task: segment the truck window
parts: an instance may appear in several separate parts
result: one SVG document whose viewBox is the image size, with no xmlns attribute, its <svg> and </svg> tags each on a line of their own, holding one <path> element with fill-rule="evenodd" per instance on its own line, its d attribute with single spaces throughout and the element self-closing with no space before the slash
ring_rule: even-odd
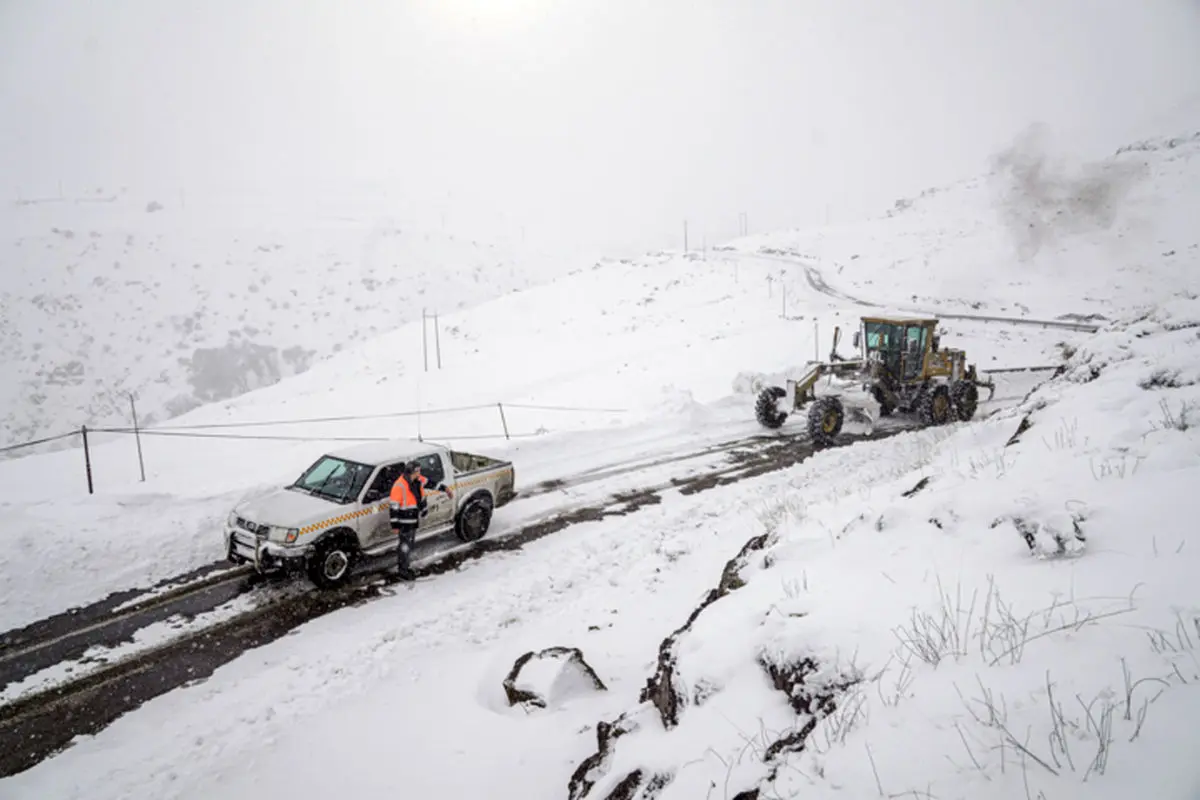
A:
<svg viewBox="0 0 1200 800">
<path fill-rule="evenodd" d="M 437 454 L 432 454 L 415 459 L 420 466 L 423 475 L 426 477 L 428 486 L 432 488 L 445 481 L 445 472 L 441 457 Z"/>
<path fill-rule="evenodd" d="M 372 491 L 377 491 L 384 497 L 389 497 L 392 487 L 400 476 L 402 469 L 402 463 L 385 466 L 381 469 L 370 487 Z"/>
<path fill-rule="evenodd" d="M 344 503 L 357 496 L 372 471 L 368 466 L 324 455 L 302 475 L 292 486 L 301 490 L 340 503 Z"/>
</svg>

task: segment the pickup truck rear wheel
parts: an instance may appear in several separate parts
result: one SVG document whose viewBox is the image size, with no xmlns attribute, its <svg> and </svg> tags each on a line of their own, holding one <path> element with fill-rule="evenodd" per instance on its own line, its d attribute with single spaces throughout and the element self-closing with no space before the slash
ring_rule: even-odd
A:
<svg viewBox="0 0 1200 800">
<path fill-rule="evenodd" d="M 349 537 L 331 536 L 317 543 L 310 554 L 307 566 L 308 577 L 318 587 L 324 589 L 334 589 L 344 584 L 349 576 L 357 554 L 356 549 Z"/>
<path fill-rule="evenodd" d="M 460 511 L 456 520 L 455 533 L 462 542 L 471 542 L 476 541 L 484 536 L 489 528 L 492 515 L 492 504 L 489 497 L 480 497 L 470 500 Z"/>
</svg>

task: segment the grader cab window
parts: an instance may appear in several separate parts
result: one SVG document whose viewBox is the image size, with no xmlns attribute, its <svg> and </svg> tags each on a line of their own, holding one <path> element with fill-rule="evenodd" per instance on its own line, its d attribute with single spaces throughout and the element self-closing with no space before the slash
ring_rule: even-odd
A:
<svg viewBox="0 0 1200 800">
<path fill-rule="evenodd" d="M 909 380 L 917 378 L 922 372 L 924 354 L 928 329 L 923 326 L 909 325 L 906 331 L 903 378 Z"/>
<path fill-rule="evenodd" d="M 883 364 L 889 372 L 895 375 L 899 375 L 901 369 L 902 341 L 904 331 L 903 327 L 893 324 L 878 322 L 867 322 L 865 326 L 867 349 L 868 353 L 878 352 L 881 356 Z"/>
<path fill-rule="evenodd" d="M 866 326 L 866 339 L 868 352 L 877 351 L 888 351 L 898 348 L 900 330 L 898 326 L 882 323 L 868 322 Z"/>
</svg>

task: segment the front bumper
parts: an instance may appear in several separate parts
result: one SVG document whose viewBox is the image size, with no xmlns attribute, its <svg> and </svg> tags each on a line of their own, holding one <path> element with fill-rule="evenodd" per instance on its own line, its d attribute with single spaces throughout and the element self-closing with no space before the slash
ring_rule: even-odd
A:
<svg viewBox="0 0 1200 800">
<path fill-rule="evenodd" d="M 226 526 L 225 535 L 227 557 L 230 562 L 252 564 L 258 572 L 265 573 L 302 567 L 311 548 L 307 545 L 290 546 L 258 538 L 250 532 L 237 528 Z"/>
</svg>

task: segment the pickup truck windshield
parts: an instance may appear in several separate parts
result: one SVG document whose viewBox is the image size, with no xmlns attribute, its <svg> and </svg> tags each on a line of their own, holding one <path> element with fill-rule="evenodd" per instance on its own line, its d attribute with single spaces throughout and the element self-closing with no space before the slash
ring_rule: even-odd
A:
<svg viewBox="0 0 1200 800">
<path fill-rule="evenodd" d="M 329 456 L 323 456 L 304 473 L 289 489 L 301 491 L 343 504 L 357 497 L 363 486 L 373 470 L 368 466 Z"/>
</svg>

